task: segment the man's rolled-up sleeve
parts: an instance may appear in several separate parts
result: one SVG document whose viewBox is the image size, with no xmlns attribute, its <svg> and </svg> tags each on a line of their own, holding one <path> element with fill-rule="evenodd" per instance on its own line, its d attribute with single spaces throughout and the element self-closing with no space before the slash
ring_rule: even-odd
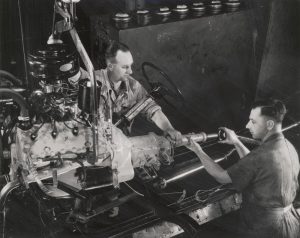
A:
<svg viewBox="0 0 300 238">
<path fill-rule="evenodd" d="M 255 173 L 256 169 L 255 162 L 256 153 L 249 153 L 248 155 L 241 159 L 235 164 L 228 169 L 227 170 L 228 173 L 232 181 L 233 186 L 236 190 L 241 192 L 242 191 L 249 185 L 254 178 Z"/>
<path fill-rule="evenodd" d="M 154 115 L 156 111 L 161 110 L 161 108 L 153 99 L 141 112 L 147 119 L 147 120 L 151 121 L 152 116 Z M 142 100 L 143 98 L 147 97 L 148 93 L 147 92 L 140 83 L 137 83 L 136 88 L 136 89 L 138 93 L 137 97 L 138 101 Z"/>
<path fill-rule="evenodd" d="M 147 120 L 151 121 L 151 119 L 155 113 L 159 110 L 161 110 L 161 107 L 157 105 L 155 101 L 154 100 L 148 104 L 142 112 L 142 113 L 146 115 Z"/>
</svg>

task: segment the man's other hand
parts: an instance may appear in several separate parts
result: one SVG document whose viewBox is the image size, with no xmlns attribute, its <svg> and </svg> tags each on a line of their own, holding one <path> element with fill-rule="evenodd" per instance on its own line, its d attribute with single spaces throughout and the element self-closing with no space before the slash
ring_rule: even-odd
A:
<svg viewBox="0 0 300 238">
<path fill-rule="evenodd" d="M 165 137 L 168 137 L 171 141 L 172 143 L 177 144 L 181 144 L 182 142 L 182 134 L 178 131 L 174 129 L 169 129 L 165 131 L 164 132 Z"/>
<path fill-rule="evenodd" d="M 190 138 L 189 144 L 186 145 L 187 148 L 196 153 L 200 152 L 204 152 L 203 151 L 201 147 L 198 143 L 191 139 Z"/>
<path fill-rule="evenodd" d="M 234 131 L 224 127 L 219 128 L 221 129 L 225 132 L 226 136 L 226 139 L 221 141 L 220 142 L 220 143 L 224 143 L 233 145 L 239 142 L 239 140 L 235 132 Z"/>
</svg>

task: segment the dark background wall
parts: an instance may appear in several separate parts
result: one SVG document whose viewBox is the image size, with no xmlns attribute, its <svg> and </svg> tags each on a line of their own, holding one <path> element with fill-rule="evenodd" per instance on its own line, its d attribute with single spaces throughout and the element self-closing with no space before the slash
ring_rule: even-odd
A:
<svg viewBox="0 0 300 238">
<path fill-rule="evenodd" d="M 290 121 L 299 120 L 300 116 L 300 33 L 299 25 L 300 21 L 300 1 L 295 0 L 287 1 L 281 1 L 277 0 L 272 3 L 269 28 L 264 52 L 264 56 L 262 61 L 258 84 L 257 97 L 260 98 L 272 96 L 284 100 L 289 108 Z"/>
<path fill-rule="evenodd" d="M 145 61 L 150 61 L 163 69 L 172 79 L 182 92 L 186 102 L 185 106 L 176 111 L 161 103 L 163 109 L 176 127 L 182 131 L 201 130 L 214 131 L 222 124 L 238 130 L 243 128 L 248 118 L 249 107 L 255 96 L 258 78 L 265 42 L 269 19 L 270 1 L 244 1 L 240 11 L 228 13 L 224 11 L 216 15 L 208 14 L 199 18 L 186 19 L 179 21 L 171 21 L 161 24 L 152 24 L 142 27 L 132 23 L 127 29 L 119 30 L 110 21 L 106 21 L 106 26 L 97 29 L 100 21 L 105 22 L 106 18 L 102 15 L 93 16 L 92 33 L 92 48 L 96 58 L 102 55 L 99 41 L 103 34 L 98 33 L 105 32 L 112 38 L 117 39 L 129 45 L 134 56 L 135 62 L 134 76 L 145 85 L 141 72 L 141 64 Z M 156 73 L 152 78 L 160 77 Z M 164 1 L 161 5 L 167 4 Z M 96 41 L 97 46 L 93 47 Z"/>
<path fill-rule="evenodd" d="M 182 122 L 178 127 L 182 130 L 196 129 L 201 130 L 215 129 L 220 125 L 226 125 L 230 127 L 241 128 L 247 119 L 249 102 L 253 100 L 256 90 L 256 80 L 255 75 L 258 70 L 258 63 L 262 52 L 256 52 L 256 45 L 260 43 L 256 37 L 257 31 L 255 24 L 251 16 L 252 10 L 246 10 L 233 13 L 227 13 L 199 18 L 143 27 L 138 27 L 117 31 L 110 29 L 111 35 L 128 45 L 132 50 L 135 61 L 135 76 L 141 80 L 141 62 L 146 61 L 153 62 L 167 73 L 182 92 L 186 102 L 185 107 L 178 110 L 191 120 L 183 127 Z M 180 117 L 178 112 L 169 112 L 170 118 L 174 117 L 175 124 Z"/>
<path fill-rule="evenodd" d="M 43 0 L 39 1 L 31 0 L 26 1 L 8 0 L 2 0 L 0 3 L 0 27 L 1 31 L 0 36 L 0 68 L 13 74 L 25 81 L 26 77 L 24 63 L 24 56 L 26 59 L 27 52 L 42 46 L 51 31 L 51 20 L 53 9 L 53 0 Z M 23 31 L 23 35 L 25 54 L 24 54 L 23 50 L 21 28 Z"/>
</svg>

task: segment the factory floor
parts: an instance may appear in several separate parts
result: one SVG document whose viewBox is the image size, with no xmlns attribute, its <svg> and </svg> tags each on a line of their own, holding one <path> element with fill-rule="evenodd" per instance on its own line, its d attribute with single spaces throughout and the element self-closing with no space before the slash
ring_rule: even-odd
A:
<svg viewBox="0 0 300 238">
<path fill-rule="evenodd" d="M 15 232 L 10 232 L 9 236 L 7 237 L 14 238 L 65 238 L 91 238 L 96 236 L 94 235 L 90 236 L 87 234 L 81 234 L 69 232 L 64 232 L 56 234 L 53 236 L 49 236 L 48 234 L 44 234 L 42 233 L 38 235 L 30 234 L 31 233 L 18 232 L 16 228 Z M 199 231 L 197 238 L 238 238 L 236 235 L 222 229 L 218 227 L 212 226 L 209 227 L 201 228 L 201 231 Z M 176 238 L 189 238 L 184 234 L 182 234 L 175 237 Z M 159 233 L 158 236 L 152 237 L 150 238 L 160 238 Z M 130 237 L 129 235 L 128 238 Z"/>
<path fill-rule="evenodd" d="M 231 219 L 232 215 L 230 214 L 228 214 L 228 215 L 208 223 L 201 225 L 200 229 L 197 236 L 195 238 L 239 238 L 239 236 L 225 228 L 223 228 L 222 222 L 225 218 L 225 220 Z M 188 237 L 183 234 L 181 234 L 175 237 L 176 238 L 186 238 Z"/>
<path fill-rule="evenodd" d="M 42 222 L 41 217 L 33 216 L 27 209 L 21 208 L 20 204 L 14 202 L 14 209 L 10 209 L 6 211 L 8 215 L 3 230 L 3 219 L 1 219 L 1 225 L 0 236 L 7 238 L 90 238 L 101 237 L 101 233 L 93 234 L 83 233 L 77 232 L 72 232 L 71 229 L 63 229 L 52 226 L 46 223 Z M 219 219 L 215 220 L 212 222 L 201 225 L 197 236 L 194 237 L 205 238 L 237 238 L 236 235 L 223 228 L 222 224 L 222 220 L 228 220 L 234 214 L 229 214 Z M 184 233 L 175 237 L 176 238 L 189 238 Z M 156 234 L 158 235 L 150 238 L 161 238 L 160 234 Z M 135 237 L 130 235 L 122 238 L 131 238 Z"/>
<path fill-rule="evenodd" d="M 239 237 L 235 234 L 229 232 L 223 229 L 216 226 L 209 226 L 211 227 L 206 227 L 201 230 L 198 237 L 201 238 L 237 238 Z"/>
<path fill-rule="evenodd" d="M 101 233 L 93 234 L 81 233 L 77 231 L 73 232 L 70 230 L 60 230 L 59 232 L 55 231 L 57 229 L 52 227 L 53 230 L 49 227 L 47 225 L 43 227 L 42 224 L 33 223 L 31 225 L 29 221 L 26 222 L 28 226 L 27 228 L 21 227 L 17 224 L 12 224 L 11 221 L 7 221 L 6 225 L 4 230 L 3 227 L 3 222 L 1 225 L 1 229 L 0 236 L 7 238 L 93 238 L 97 237 L 97 238 L 101 237 Z M 219 227 L 212 225 L 202 225 L 196 237 L 203 238 L 237 238 L 236 236 L 229 232 Z M 175 237 L 176 238 L 189 238 L 184 233 Z M 166 237 L 159 234 L 158 233 L 157 236 L 151 238 L 155 238 Z M 121 238 L 133 238 L 134 236 L 129 235 Z M 23 219 L 28 219 L 27 214 L 23 214 Z M 142 238 L 149 238 L 151 237 L 147 236 Z M 4 235 L 2 232 L 3 229 Z M 52 230 L 52 232 L 49 231 Z"/>
</svg>

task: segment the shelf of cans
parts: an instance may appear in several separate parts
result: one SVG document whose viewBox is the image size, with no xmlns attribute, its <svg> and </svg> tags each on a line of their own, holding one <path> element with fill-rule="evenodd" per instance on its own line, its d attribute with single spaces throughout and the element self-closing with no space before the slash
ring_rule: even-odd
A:
<svg viewBox="0 0 300 238">
<path fill-rule="evenodd" d="M 241 7 L 241 0 L 224 0 L 226 1 L 218 0 L 212 0 L 208 2 L 195 2 L 190 5 L 181 4 L 176 6 L 172 8 L 165 6 L 163 6 L 158 9 L 152 10 L 144 9 L 136 10 L 135 12 L 131 13 L 120 12 L 113 15 L 112 18 L 112 22 L 117 28 L 122 29 L 130 27 L 132 25 L 144 26 L 150 24 L 157 24 L 166 22 L 174 20 L 183 20 L 181 19 L 200 17 L 206 15 L 212 15 L 230 12 L 238 11 Z"/>
</svg>

